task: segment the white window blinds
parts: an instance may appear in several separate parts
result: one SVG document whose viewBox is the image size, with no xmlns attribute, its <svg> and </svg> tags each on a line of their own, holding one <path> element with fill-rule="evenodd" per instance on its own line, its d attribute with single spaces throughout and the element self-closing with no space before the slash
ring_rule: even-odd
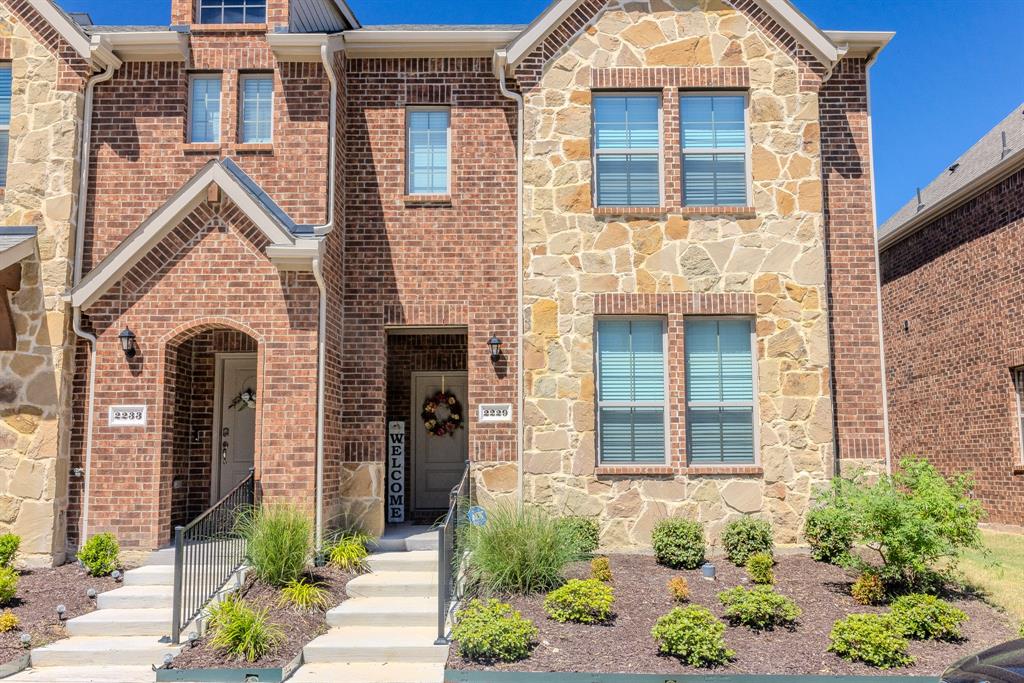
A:
<svg viewBox="0 0 1024 683">
<path fill-rule="evenodd" d="M 593 99 L 596 202 L 598 206 L 623 207 L 661 205 L 660 155 L 661 151 L 660 98 L 656 95 L 634 95 L 622 96 L 600 94 Z"/>
<path fill-rule="evenodd" d="M 744 95 L 697 95 L 683 94 L 681 98 L 681 134 L 683 158 L 683 206 L 747 206 L 747 158 L 746 99 Z"/>
</svg>

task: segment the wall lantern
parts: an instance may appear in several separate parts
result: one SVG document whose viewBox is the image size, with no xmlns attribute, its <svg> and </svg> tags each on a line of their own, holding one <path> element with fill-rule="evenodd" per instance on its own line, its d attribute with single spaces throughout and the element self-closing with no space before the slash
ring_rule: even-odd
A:
<svg viewBox="0 0 1024 683">
<path fill-rule="evenodd" d="M 136 334 L 126 327 L 118 336 L 123 352 L 128 359 L 134 358 L 137 352 L 136 343 Z"/>
<path fill-rule="evenodd" d="M 502 340 L 496 336 L 492 336 L 488 343 L 490 351 L 490 357 L 492 362 L 496 362 L 500 357 L 501 353 Z"/>
</svg>

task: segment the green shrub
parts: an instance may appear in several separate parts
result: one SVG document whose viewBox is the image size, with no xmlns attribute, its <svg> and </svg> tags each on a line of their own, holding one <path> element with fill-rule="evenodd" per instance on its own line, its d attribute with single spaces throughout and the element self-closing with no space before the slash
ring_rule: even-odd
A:
<svg viewBox="0 0 1024 683">
<path fill-rule="evenodd" d="M 309 611 L 323 610 L 330 606 L 330 594 L 322 585 L 310 582 L 303 578 L 292 582 L 281 589 L 280 604 L 291 604 L 301 609 Z"/>
<path fill-rule="evenodd" d="M 211 632 L 210 644 L 215 648 L 234 658 L 254 662 L 266 655 L 285 640 L 283 631 L 268 619 L 269 609 L 255 610 L 236 596 L 230 596 L 211 608 L 208 622 Z"/>
<path fill-rule="evenodd" d="M 246 557 L 257 579 L 274 587 L 284 587 L 302 576 L 310 560 L 313 547 L 311 519 L 307 512 L 296 506 L 285 504 L 272 504 L 253 508 L 241 516 L 238 529 L 247 542 Z"/>
<path fill-rule="evenodd" d="M 369 555 L 368 545 L 375 540 L 373 536 L 357 529 L 348 529 L 336 533 L 327 543 L 325 549 L 328 562 L 344 571 L 361 572 L 367 569 L 366 561 Z"/>
<path fill-rule="evenodd" d="M 591 518 L 579 516 L 567 516 L 558 518 L 557 523 L 568 542 L 576 549 L 580 557 L 586 557 L 594 553 L 599 545 L 599 527 L 597 521 Z"/>
<path fill-rule="evenodd" d="M 0 567 L 0 605 L 7 605 L 13 600 L 16 594 L 19 580 L 19 575 L 17 571 L 10 567 Z"/>
<path fill-rule="evenodd" d="M 19 627 L 20 623 L 20 618 L 9 610 L 5 610 L 0 616 L 0 633 L 5 633 L 13 630 Z"/>
<path fill-rule="evenodd" d="M 910 665 L 915 661 L 908 651 L 909 643 L 902 635 L 890 615 L 868 614 L 853 614 L 836 622 L 830 634 L 830 651 L 842 658 L 851 661 L 859 661 L 883 669 Z"/>
<path fill-rule="evenodd" d="M 858 604 L 865 605 L 876 605 L 884 603 L 886 598 L 886 592 L 885 587 L 880 577 L 875 572 L 864 572 L 858 576 L 851 587 L 851 594 L 853 598 Z"/>
<path fill-rule="evenodd" d="M 0 567 L 12 567 L 20 546 L 21 540 L 20 536 L 9 533 L 0 535 Z"/>
<path fill-rule="evenodd" d="M 697 522 L 682 518 L 675 517 L 660 520 L 652 531 L 652 544 L 658 562 L 673 568 L 695 569 L 704 562 L 706 550 L 703 527 Z"/>
<path fill-rule="evenodd" d="M 579 552 L 567 539 L 565 530 L 544 509 L 534 506 L 520 506 L 510 502 L 496 505 L 488 510 L 487 524 L 480 526 L 469 526 L 464 529 L 464 542 L 469 554 L 467 573 L 470 583 L 486 593 L 526 593 L 549 590 L 563 583 L 562 572 L 565 566 L 579 557 Z"/>
<path fill-rule="evenodd" d="M 680 603 L 684 603 L 689 600 L 690 590 L 686 578 L 682 577 L 674 577 L 668 581 L 667 586 L 670 594 L 675 602 Z"/>
<path fill-rule="evenodd" d="M 833 564 L 848 564 L 848 556 L 853 544 L 854 532 L 852 521 L 847 511 L 834 507 L 814 508 L 808 512 L 804 527 L 804 536 L 810 546 L 812 559 Z"/>
<path fill-rule="evenodd" d="M 969 619 L 965 612 L 932 595 L 920 594 L 909 594 L 896 599 L 892 604 L 891 614 L 903 635 L 914 640 L 937 640 L 956 641 L 962 638 L 960 626 Z"/>
<path fill-rule="evenodd" d="M 603 582 L 613 582 L 613 575 L 610 566 L 610 560 L 606 557 L 596 557 L 591 562 L 591 577 Z"/>
<path fill-rule="evenodd" d="M 533 645 L 538 633 L 532 622 L 524 618 L 508 604 L 493 599 L 485 603 L 475 599 L 457 613 L 451 637 L 458 643 L 458 655 L 470 660 L 487 663 L 496 661 L 511 662 L 527 657 Z"/>
<path fill-rule="evenodd" d="M 675 607 L 669 613 L 660 617 L 650 633 L 658 643 L 660 653 L 675 656 L 688 665 L 696 667 L 711 667 L 725 664 L 735 656 L 735 652 L 726 647 L 723 637 L 725 625 L 714 617 L 712 613 L 703 606 Z"/>
<path fill-rule="evenodd" d="M 718 598 L 725 607 L 725 615 L 732 625 L 742 624 L 754 630 L 771 630 L 778 626 L 791 626 L 803 612 L 792 600 L 775 592 L 770 586 L 757 586 L 749 590 L 739 585 L 732 589 L 719 593 Z"/>
<path fill-rule="evenodd" d="M 574 579 L 569 581 L 564 585 L 548 593 L 544 601 L 544 608 L 551 619 L 560 622 L 572 622 L 588 624 L 603 623 L 609 619 L 614 601 L 613 589 L 596 579 L 578 580 Z"/>
<path fill-rule="evenodd" d="M 88 539 L 79 552 L 77 557 L 91 576 L 105 576 L 111 574 L 118 566 L 120 548 L 115 536 L 110 532 L 99 534 Z"/>
<path fill-rule="evenodd" d="M 863 571 L 877 564 L 880 577 L 889 588 L 913 588 L 926 585 L 937 577 L 948 577 L 954 570 L 964 549 L 981 547 L 981 537 L 978 524 L 984 513 L 980 502 L 972 498 L 973 482 L 969 474 L 961 474 L 946 480 L 927 460 L 909 457 L 902 460 L 897 473 L 880 475 L 875 483 L 865 483 L 860 477 L 850 480 L 834 478 L 830 489 L 817 497 L 818 506 L 837 510 L 849 516 L 854 542 L 867 548 L 878 560 L 872 563 L 854 554 L 848 554 L 844 560 L 848 565 Z"/>
<path fill-rule="evenodd" d="M 743 517 L 727 523 L 722 533 L 722 542 L 728 559 L 737 566 L 744 566 L 748 558 L 753 554 L 762 553 L 772 555 L 774 547 L 772 531 L 770 523 L 766 521 L 749 517 Z"/>
<path fill-rule="evenodd" d="M 776 583 L 773 570 L 774 562 L 772 555 L 765 553 L 756 553 L 748 557 L 745 566 L 748 576 L 754 584 L 769 585 Z"/>
</svg>

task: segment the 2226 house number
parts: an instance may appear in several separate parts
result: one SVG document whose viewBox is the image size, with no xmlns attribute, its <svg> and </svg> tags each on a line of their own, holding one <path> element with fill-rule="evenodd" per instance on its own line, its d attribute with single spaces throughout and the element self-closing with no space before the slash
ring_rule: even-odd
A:
<svg viewBox="0 0 1024 683">
<path fill-rule="evenodd" d="M 141 406 L 111 406 L 109 410 L 109 426 L 114 427 L 141 426 L 146 426 L 147 407 L 143 405 Z"/>
</svg>

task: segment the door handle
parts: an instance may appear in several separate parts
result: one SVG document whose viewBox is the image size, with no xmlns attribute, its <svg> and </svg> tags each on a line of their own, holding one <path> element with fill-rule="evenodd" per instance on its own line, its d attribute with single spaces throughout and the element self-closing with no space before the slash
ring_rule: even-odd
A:
<svg viewBox="0 0 1024 683">
<path fill-rule="evenodd" d="M 230 432 L 229 428 L 224 427 L 222 431 L 222 436 L 223 436 L 221 448 L 221 457 L 222 463 L 227 463 L 228 451 L 230 443 L 228 439 Z"/>
</svg>

